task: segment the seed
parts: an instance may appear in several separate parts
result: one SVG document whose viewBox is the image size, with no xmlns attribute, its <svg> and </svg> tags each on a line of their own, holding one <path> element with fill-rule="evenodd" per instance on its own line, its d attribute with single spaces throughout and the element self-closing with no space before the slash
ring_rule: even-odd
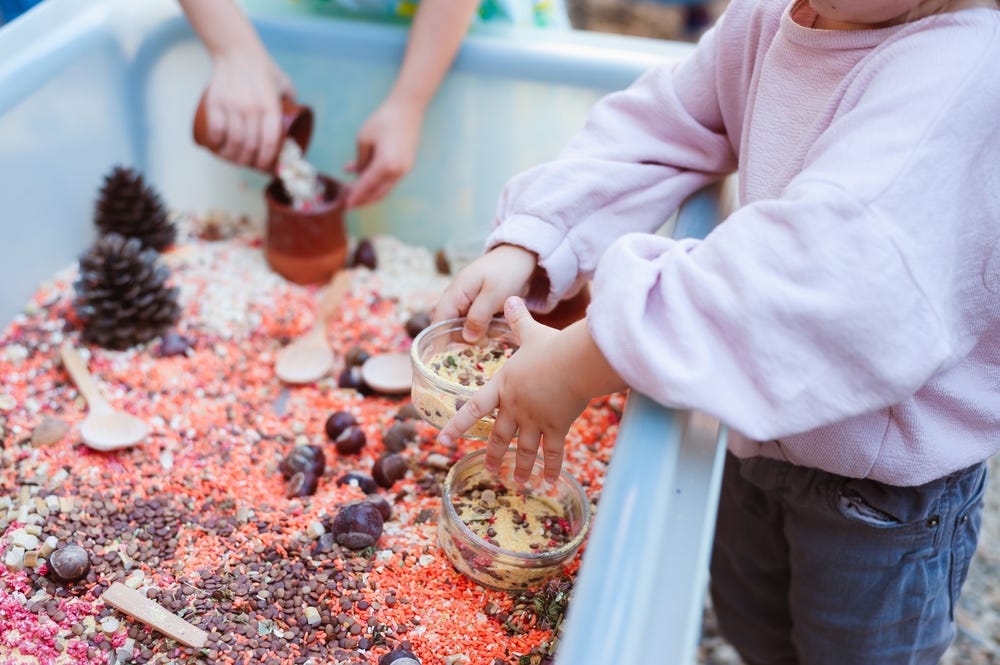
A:
<svg viewBox="0 0 1000 665">
<path fill-rule="evenodd" d="M 193 341 L 186 337 L 174 332 L 168 332 L 163 337 L 160 345 L 158 349 L 158 356 L 165 357 L 183 355 L 193 346 Z"/>
<path fill-rule="evenodd" d="M 373 465 L 372 476 L 376 483 L 380 486 L 385 488 L 389 488 L 398 480 L 404 477 L 408 468 L 405 460 L 399 453 L 389 453 L 379 458 Z"/>
<path fill-rule="evenodd" d="M 374 271 L 377 266 L 377 259 L 374 246 L 370 240 L 366 238 L 360 240 L 355 250 L 351 264 L 353 266 L 364 266 Z"/>
<path fill-rule="evenodd" d="M 425 311 L 420 311 L 415 313 L 406 321 L 405 326 L 407 332 L 411 338 L 415 338 L 421 331 L 431 325 L 431 317 L 429 312 Z"/>
<path fill-rule="evenodd" d="M 377 495 L 370 495 L 365 499 L 376 508 L 383 518 L 383 522 L 391 519 L 392 513 L 392 509 L 390 504 L 383 496 Z"/>
<path fill-rule="evenodd" d="M 286 480 L 300 472 L 308 472 L 315 476 L 321 476 L 325 468 L 325 455 L 321 447 L 313 445 L 294 446 L 279 465 L 279 469 Z"/>
<path fill-rule="evenodd" d="M 405 449 L 408 445 L 416 441 L 418 437 L 418 433 L 416 428 L 412 423 L 406 422 L 397 422 L 388 428 L 383 436 L 383 443 L 390 452 L 398 453 Z"/>
<path fill-rule="evenodd" d="M 318 485 L 318 477 L 309 471 L 302 471 L 294 474 L 289 481 L 286 493 L 286 498 L 292 498 L 309 496 L 315 493 Z"/>
<path fill-rule="evenodd" d="M 401 647 L 397 647 L 380 658 L 377 665 L 420 665 L 420 662 L 413 653 Z M 400 632 L 398 626 L 396 632 Z"/>
<path fill-rule="evenodd" d="M 335 445 L 338 453 L 346 455 L 359 453 L 366 446 L 366 437 L 362 429 L 358 426 L 354 425 L 347 428 L 336 438 Z"/>
<path fill-rule="evenodd" d="M 350 349 L 345 356 L 345 364 L 348 366 L 361 366 L 369 359 L 370 355 L 366 350 L 359 346 L 355 346 Z"/>
<path fill-rule="evenodd" d="M 325 430 L 328 437 L 331 441 L 335 441 L 347 428 L 358 424 L 358 422 L 352 413 L 344 411 L 339 411 L 331 414 L 327 419 L 325 425 Z"/>
<path fill-rule="evenodd" d="M 49 556 L 48 560 L 49 574 L 58 581 L 69 582 L 75 581 L 87 575 L 90 570 L 91 564 L 88 552 L 78 545 L 67 545 L 53 551 Z"/>
<path fill-rule="evenodd" d="M 338 486 L 349 485 L 355 486 L 362 490 L 365 494 L 372 494 L 378 492 L 378 486 L 371 477 L 359 472 L 349 471 L 340 476 L 336 481 Z"/>
<path fill-rule="evenodd" d="M 376 507 L 367 501 L 344 506 L 335 517 L 332 524 L 331 530 L 337 543 L 352 550 L 360 550 L 374 545 L 381 536 L 383 522 L 382 515 Z"/>
<path fill-rule="evenodd" d="M 360 367 L 356 366 L 350 366 L 343 369 L 338 378 L 338 386 L 342 388 L 355 390 L 363 394 L 369 392 L 368 386 L 364 381 L 362 376 Z"/>
</svg>

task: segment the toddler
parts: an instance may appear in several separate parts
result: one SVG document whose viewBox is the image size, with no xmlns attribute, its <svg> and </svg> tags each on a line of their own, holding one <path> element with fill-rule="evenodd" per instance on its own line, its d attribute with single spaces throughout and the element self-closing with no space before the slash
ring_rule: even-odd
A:
<svg viewBox="0 0 1000 665">
<path fill-rule="evenodd" d="M 1000 7 L 992 0 L 734 0 L 684 63 L 663 66 L 595 105 L 586 125 L 556 160 L 517 175 L 505 186 L 487 253 L 458 274 L 437 307 L 435 319 L 467 315 L 466 338 L 481 336 L 487 319 L 502 307 L 520 338 L 520 350 L 440 433 L 451 442 L 486 413 L 499 409 L 486 457 L 491 469 L 516 435 L 516 475 L 525 479 L 540 448 L 549 480 L 559 473 L 566 431 L 592 397 L 631 386 L 667 406 L 710 412 L 731 428 L 711 569 L 711 592 L 722 630 L 749 665 L 936 664 L 954 634 L 953 610 L 977 541 L 987 460 L 1000 446 L 1000 26 Z M 704 240 L 674 240 L 653 234 L 688 195 L 739 169 L 739 207 Z M 544 311 L 592 278 L 593 292 L 587 318 L 559 332 L 534 322 L 524 304 Z"/>
</svg>

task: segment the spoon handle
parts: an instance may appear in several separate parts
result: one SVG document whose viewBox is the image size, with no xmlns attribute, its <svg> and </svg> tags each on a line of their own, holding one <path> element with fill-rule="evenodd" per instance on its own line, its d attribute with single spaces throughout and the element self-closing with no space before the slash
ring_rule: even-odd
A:
<svg viewBox="0 0 1000 665">
<path fill-rule="evenodd" d="M 111 409 L 109 403 L 104 399 L 85 362 L 77 350 L 70 342 L 66 341 L 60 347 L 61 358 L 64 366 L 88 404 L 91 410 Z"/>
<path fill-rule="evenodd" d="M 325 325 L 326 320 L 334 313 L 349 290 L 351 282 L 351 271 L 347 269 L 340 269 L 333 276 L 320 300 L 317 310 L 317 323 Z"/>
</svg>

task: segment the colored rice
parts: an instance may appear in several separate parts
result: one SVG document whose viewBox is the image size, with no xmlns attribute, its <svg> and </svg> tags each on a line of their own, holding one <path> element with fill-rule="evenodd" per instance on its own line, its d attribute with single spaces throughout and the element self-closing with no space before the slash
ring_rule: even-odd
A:
<svg viewBox="0 0 1000 665">
<path fill-rule="evenodd" d="M 0 499 L 10 498 L 9 509 L 0 508 L 0 559 L 25 515 L 62 544 L 75 542 L 91 552 L 90 576 L 76 583 L 57 584 L 35 569 L 0 568 L 0 662 L 54 663 L 274 663 L 372 663 L 394 646 L 410 647 L 423 663 L 539 663 L 553 650 L 553 625 L 532 613 L 530 601 L 476 586 L 454 570 L 438 547 L 434 533 L 444 471 L 426 459 L 454 458 L 483 444 L 464 440 L 455 451 L 437 445 L 433 426 L 418 422 L 419 441 L 402 452 L 412 464 L 408 475 L 384 493 L 394 509 L 376 549 L 359 553 L 337 547 L 321 553 L 307 530 L 312 522 L 329 522 L 341 504 L 363 498 L 359 489 L 333 482 L 346 470 L 370 473 L 373 462 L 385 451 L 380 438 L 407 400 L 364 395 L 336 387 L 336 373 L 314 385 L 290 388 L 273 377 L 275 352 L 311 326 L 315 289 L 289 284 L 266 269 L 255 227 L 241 224 L 232 238 L 202 240 L 207 220 L 182 217 L 180 242 L 163 256 L 181 290 L 184 313 L 175 331 L 194 342 L 187 355 L 160 357 L 157 342 L 121 353 L 89 348 L 89 365 L 112 403 L 149 421 L 152 431 L 143 446 L 113 453 L 97 453 L 80 444 L 78 428 L 86 407 L 58 361 L 57 348 L 64 338 L 79 339 L 71 302 L 75 264 L 45 283 L 0 338 L 0 438 Z M 415 310 L 430 308 L 444 281 L 435 274 L 431 253 L 380 237 L 378 271 L 355 270 L 351 293 L 329 324 L 328 339 L 341 353 L 358 344 L 371 352 L 407 351 L 410 341 L 403 324 Z M 593 501 L 597 501 L 624 397 L 617 395 L 594 402 L 570 433 L 566 464 Z M 99 595 L 115 581 L 135 586 L 211 635 L 205 650 L 186 648 L 103 604 Z M 315 496 L 288 500 L 278 464 L 294 444 L 306 442 L 324 446 L 328 467 Z M 339 456 L 323 432 L 326 417 L 339 409 L 355 414 L 369 441 L 360 455 Z M 72 425 L 68 435 L 51 446 L 32 446 L 31 431 L 47 416 Z M 40 509 L 49 494 L 64 501 L 59 510 Z M 576 571 L 579 556 L 560 583 L 564 592 Z M 306 608 L 318 609 L 320 623 L 308 623 Z"/>
</svg>

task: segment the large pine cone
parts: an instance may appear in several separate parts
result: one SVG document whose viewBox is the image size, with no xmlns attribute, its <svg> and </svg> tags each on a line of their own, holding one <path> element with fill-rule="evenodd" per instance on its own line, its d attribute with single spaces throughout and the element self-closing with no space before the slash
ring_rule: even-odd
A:
<svg viewBox="0 0 1000 665">
<path fill-rule="evenodd" d="M 144 248 L 138 239 L 112 233 L 99 238 L 79 260 L 79 278 L 74 284 L 76 295 L 74 307 L 84 326 L 83 339 L 106 348 L 121 350 L 150 340 L 172 325 L 179 317 L 178 288 L 165 285 L 171 272 L 158 261 L 159 255 L 154 249 Z"/>
<path fill-rule="evenodd" d="M 158 194 L 149 186 L 145 184 L 142 176 L 129 168 L 117 166 L 106 176 L 95 207 L 95 223 L 101 234 L 116 233 L 132 238 L 138 238 L 145 247 L 150 247 L 160 251 L 172 244 L 176 236 L 176 228 L 168 218 L 167 213 Z"/>
</svg>

